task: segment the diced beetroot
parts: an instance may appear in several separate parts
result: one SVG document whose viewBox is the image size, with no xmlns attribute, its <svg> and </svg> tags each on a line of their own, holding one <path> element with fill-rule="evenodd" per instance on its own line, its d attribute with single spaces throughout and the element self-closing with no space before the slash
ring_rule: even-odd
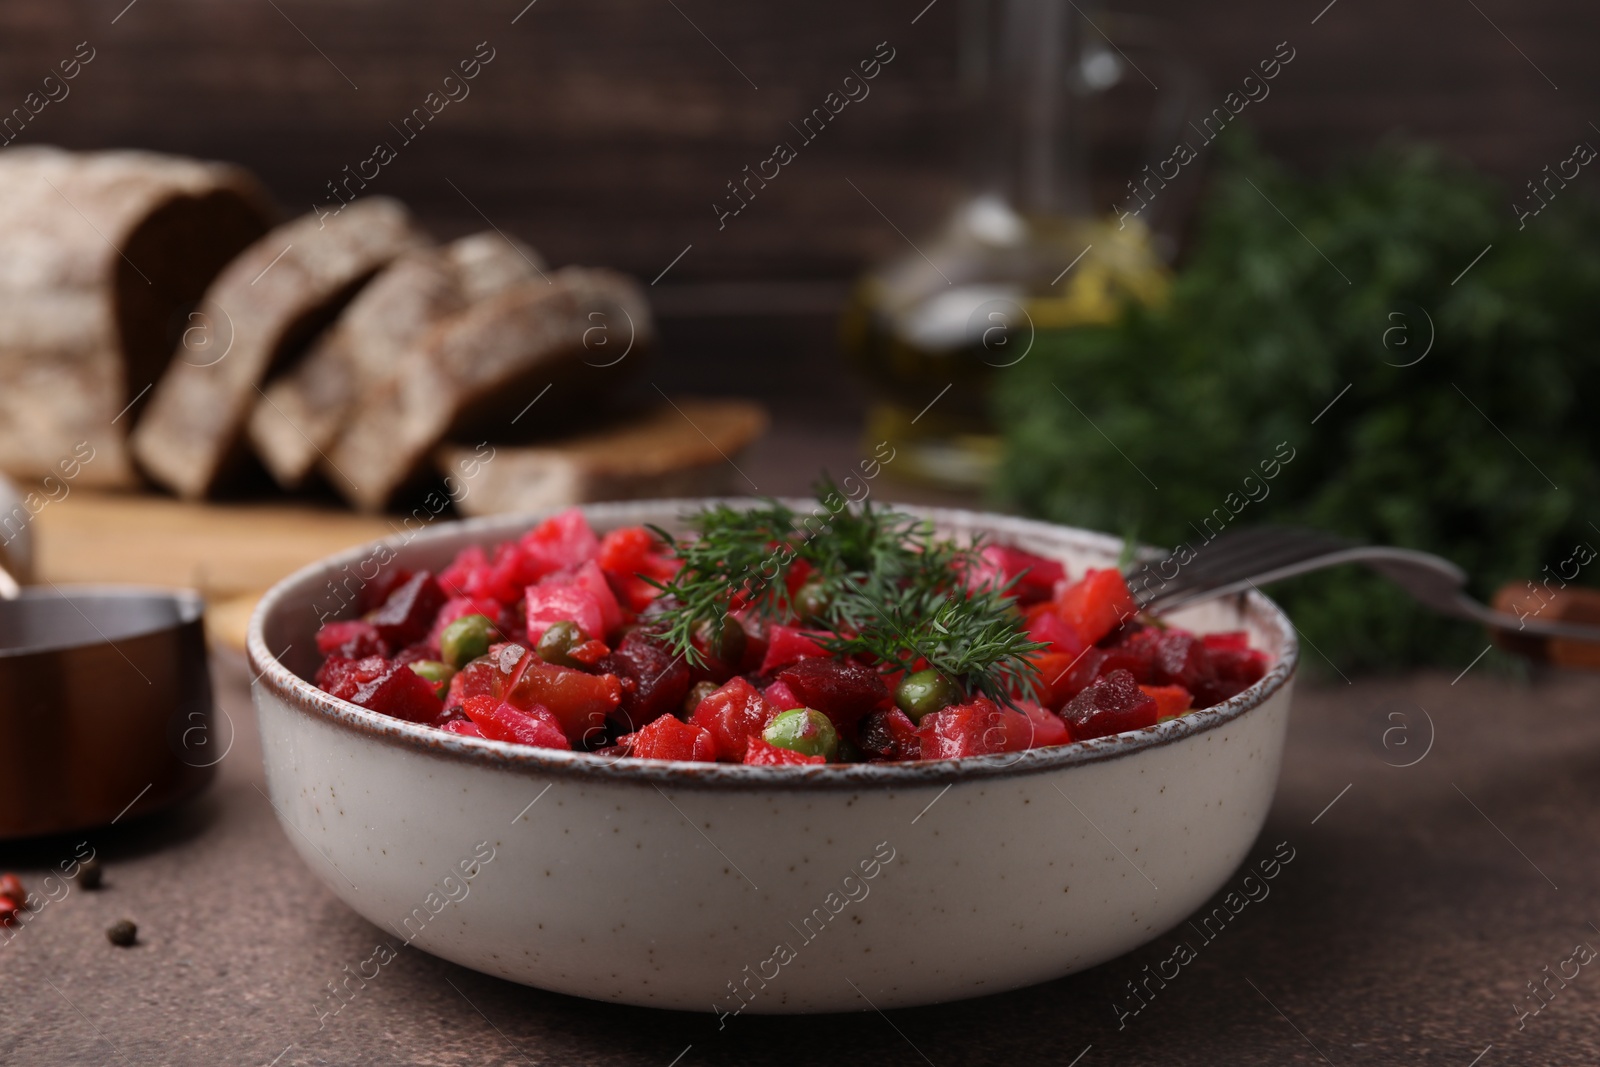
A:
<svg viewBox="0 0 1600 1067">
<path fill-rule="evenodd" d="M 1158 674 L 1155 664 L 1157 649 L 1152 642 L 1128 642 L 1102 651 L 1103 655 L 1097 674 L 1102 677 L 1116 670 L 1127 670 L 1139 684 L 1155 684 Z"/>
<path fill-rule="evenodd" d="M 610 647 L 600 640 L 590 639 L 568 650 L 566 657 L 588 667 L 594 667 L 611 652 Z"/>
<path fill-rule="evenodd" d="M 758 737 L 766 724 L 781 710 L 771 705 L 761 693 L 745 679 L 736 677 L 702 699 L 691 716 L 691 722 L 709 733 L 713 740 L 717 759 L 727 762 L 738 762 L 744 757 L 750 737 Z"/>
<path fill-rule="evenodd" d="M 1157 686 L 1153 685 L 1139 685 L 1142 691 L 1156 701 L 1158 722 L 1180 716 L 1191 707 L 1193 699 L 1191 693 L 1180 685 Z"/>
<path fill-rule="evenodd" d="M 1032 701 L 1018 701 L 1019 708 L 1029 721 L 1031 732 L 1028 748 L 1037 748 L 1065 744 L 1072 740 L 1071 732 L 1062 718 L 1056 713 Z"/>
<path fill-rule="evenodd" d="M 1100 665 L 1106 654 L 1105 650 L 1089 647 L 1076 655 L 1053 652 L 1037 653 L 1032 658 L 1039 671 L 1040 701 L 1052 709 L 1058 709 L 1090 684 L 1098 676 Z"/>
<path fill-rule="evenodd" d="M 1199 639 L 1185 632 L 1171 630 L 1161 632 L 1154 642 L 1153 677 L 1147 680 L 1152 684 L 1180 685 L 1192 692 L 1198 691 L 1217 676 L 1211 655 Z"/>
<path fill-rule="evenodd" d="M 451 704 L 447 701 L 443 709 L 430 724 L 441 729 L 452 721 L 465 721 L 467 717 L 460 704 Z"/>
<path fill-rule="evenodd" d="M 603 640 L 622 623 L 621 608 L 603 574 L 593 561 L 587 561 L 574 572 L 548 576 L 526 590 L 525 604 L 528 641 L 535 644 L 549 626 L 558 621 L 571 620 L 590 638 Z"/>
<path fill-rule="evenodd" d="M 1113 569 L 1089 570 L 1083 579 L 1065 586 L 1056 596 L 1055 601 L 1062 618 L 1076 629 L 1086 643 L 1095 643 L 1118 627 L 1124 620 L 1133 618 L 1137 612 L 1137 606 L 1121 574 Z"/>
<path fill-rule="evenodd" d="M 1201 637 L 1202 642 L 1208 650 L 1217 650 L 1226 649 L 1238 651 L 1244 651 L 1249 650 L 1249 634 L 1245 631 L 1229 631 L 1206 634 Z"/>
<path fill-rule="evenodd" d="M 791 600 L 814 571 L 812 564 L 804 558 L 797 558 L 789 566 L 784 575 L 785 588 Z M 772 547 L 775 552 L 778 547 L 775 543 Z"/>
<path fill-rule="evenodd" d="M 489 657 L 481 657 L 469 663 L 454 675 L 451 679 L 445 702 L 451 706 L 461 706 L 468 697 L 492 695 L 497 672 L 496 667 Z"/>
<path fill-rule="evenodd" d="M 476 724 L 469 720 L 453 720 L 444 724 L 441 728 L 447 732 L 466 736 L 483 737 L 484 735 Z"/>
<path fill-rule="evenodd" d="M 610 531 L 599 543 L 596 561 L 624 606 L 635 612 L 642 612 L 659 594 L 659 589 L 647 582 L 646 577 L 665 582 L 676 573 L 680 562 L 672 557 L 658 536 L 644 526 L 632 526 Z"/>
<path fill-rule="evenodd" d="M 1221 647 L 1209 649 L 1212 663 L 1218 679 L 1252 685 L 1266 674 L 1269 662 L 1265 652 L 1248 648 Z"/>
<path fill-rule="evenodd" d="M 1062 711 L 1062 715 L 1075 739 L 1081 740 L 1100 737 L 1154 725 L 1158 720 L 1158 706 L 1156 700 L 1141 690 L 1131 674 L 1119 669 L 1096 681 L 1071 700 Z"/>
<path fill-rule="evenodd" d="M 582 563 L 573 574 L 573 580 L 576 584 L 593 592 L 602 612 L 603 631 L 589 635 L 594 638 L 605 639 L 624 623 L 623 611 L 607 579 L 596 563 L 591 560 Z"/>
<path fill-rule="evenodd" d="M 521 658 L 509 684 L 501 680 L 495 687 L 495 695 L 524 710 L 540 705 L 552 712 L 572 743 L 580 743 L 604 728 L 606 717 L 619 706 L 622 696 L 621 681 L 613 674 L 595 675 L 576 670 L 545 664 L 530 652 Z"/>
<path fill-rule="evenodd" d="M 639 628 L 626 633 L 616 649 L 600 661 L 599 668 L 620 680 L 620 702 L 611 718 L 626 732 L 637 731 L 660 716 L 673 713 L 681 706 L 691 684 L 691 669 L 681 656 L 675 655 L 663 640 Z"/>
<path fill-rule="evenodd" d="M 918 726 L 920 758 L 924 760 L 953 758 L 1025 750 L 1035 732 L 1026 715 L 1013 710 L 999 707 L 985 697 L 965 704 L 950 706 L 923 717 Z"/>
<path fill-rule="evenodd" d="M 730 612 L 729 618 L 738 620 L 746 635 L 744 654 L 737 668 L 737 673 L 746 674 L 758 674 L 769 647 L 767 629 L 760 617 L 743 612 Z"/>
<path fill-rule="evenodd" d="M 891 698 L 879 672 L 862 664 L 846 660 L 812 658 L 799 661 L 781 671 L 778 678 L 805 706 L 823 712 L 847 736 L 854 734 L 856 722 L 867 712 L 888 706 Z"/>
<path fill-rule="evenodd" d="M 559 721 L 548 709 L 536 704 L 517 707 L 492 697 L 471 697 L 463 705 L 464 711 L 485 738 L 546 748 L 567 749 L 571 747 Z"/>
<path fill-rule="evenodd" d="M 588 638 L 604 639 L 604 612 L 592 591 L 573 583 L 558 578 L 527 587 L 525 597 L 526 626 L 529 644 L 536 645 L 546 629 L 558 621 L 573 621 Z"/>
<path fill-rule="evenodd" d="M 1032 640 L 1050 644 L 1053 651 L 1075 656 L 1089 645 L 1074 627 L 1063 620 L 1053 602 L 1044 602 L 1029 609 L 1026 614 L 1026 628 Z"/>
<path fill-rule="evenodd" d="M 826 763 L 825 757 L 818 755 L 810 755 L 772 745 L 759 736 L 749 738 L 742 762 L 752 765 L 778 766 L 785 765 L 817 765 Z"/>
<path fill-rule="evenodd" d="M 356 659 L 334 655 L 327 658 L 319 668 L 314 680 L 319 688 L 341 699 L 350 700 L 362 686 L 388 674 L 393 668 L 393 664 L 383 656 L 369 656 Z"/>
<path fill-rule="evenodd" d="M 1061 562 L 1041 557 L 1014 546 L 988 543 L 979 551 L 979 564 L 966 575 L 966 582 L 970 588 L 981 589 L 1018 579 L 1011 589 L 1019 604 L 1026 606 L 1050 599 L 1056 584 L 1065 578 L 1065 570 Z"/>
<path fill-rule="evenodd" d="M 388 656 L 389 649 L 375 626 L 363 619 L 330 622 L 323 625 L 316 635 L 318 650 L 326 657 L 335 655 L 349 659 L 359 659 L 371 656 Z"/>
<path fill-rule="evenodd" d="M 490 599 L 502 604 L 512 603 L 521 597 L 522 589 L 534 578 L 528 574 L 524 558 L 514 542 L 496 546 L 492 562 L 481 547 L 470 546 L 460 552 L 452 563 L 440 576 L 440 583 L 451 595 Z"/>
<path fill-rule="evenodd" d="M 428 633 L 426 644 L 434 651 L 438 651 L 441 635 L 447 626 L 458 619 L 471 615 L 483 615 L 498 624 L 501 618 L 503 605 L 494 598 L 451 596 L 439 610 Z"/>
<path fill-rule="evenodd" d="M 407 569 L 395 567 L 380 568 L 376 576 L 362 586 L 358 600 L 358 606 L 361 612 L 365 613 L 375 609 L 385 603 L 393 591 L 412 577 L 414 573 Z"/>
<path fill-rule="evenodd" d="M 459 551 L 453 561 L 438 574 L 437 579 L 442 589 L 451 597 L 464 597 L 476 595 L 472 587 L 474 577 L 481 568 L 487 567 L 487 558 L 481 546 L 472 545 Z"/>
<path fill-rule="evenodd" d="M 1267 654 L 1252 648 L 1237 654 L 1231 649 L 1219 649 L 1210 655 L 1214 674 L 1194 686 L 1195 707 L 1209 707 L 1236 696 L 1252 686 L 1267 672 Z"/>
<path fill-rule="evenodd" d="M 817 633 L 779 624 L 769 627 L 767 649 L 758 672 L 765 675 L 803 659 L 810 658 L 825 658 L 829 655 L 814 639 Z"/>
<path fill-rule="evenodd" d="M 403 664 L 409 664 L 424 660 L 435 659 L 437 650 L 429 647 L 425 642 L 419 641 L 405 647 L 394 653 L 390 658 L 395 662 Z"/>
<path fill-rule="evenodd" d="M 354 677 L 348 678 L 341 688 L 348 689 L 350 680 L 356 682 L 353 693 L 334 693 L 365 708 L 411 722 L 430 723 L 440 714 L 444 706 L 436 694 L 433 684 L 400 663 L 389 661 L 384 671 L 375 677 L 368 676 L 363 680 Z M 371 665 L 376 657 L 358 662 Z"/>
<path fill-rule="evenodd" d="M 858 725 L 858 747 L 871 757 L 886 760 L 914 760 L 919 757 L 920 747 L 916 724 L 896 706 L 886 710 L 874 711 L 864 716 Z"/>
<path fill-rule="evenodd" d="M 497 590 L 511 589 L 511 600 L 518 599 L 523 588 L 543 578 L 549 571 L 516 542 L 507 542 L 496 546 L 491 561 L 490 580 Z"/>
<path fill-rule="evenodd" d="M 519 545 L 535 573 L 534 578 L 561 570 L 575 567 L 594 558 L 599 551 L 600 543 L 581 511 L 576 508 L 571 508 L 546 520 L 522 537 Z"/>
<path fill-rule="evenodd" d="M 630 745 L 630 753 L 633 757 L 652 759 L 708 762 L 716 760 L 716 747 L 711 735 L 705 730 L 669 715 L 657 718 L 635 733 L 627 735 L 621 740 Z"/>
<path fill-rule="evenodd" d="M 765 699 L 773 706 L 781 711 L 804 707 L 804 702 L 800 700 L 786 684 L 780 680 L 768 686 L 763 692 Z"/>
<path fill-rule="evenodd" d="M 432 575 L 425 571 L 418 571 L 393 590 L 380 608 L 369 614 L 368 618 L 384 641 L 392 648 L 400 648 L 422 640 L 428 634 L 435 616 L 445 601 L 445 596 Z"/>
</svg>

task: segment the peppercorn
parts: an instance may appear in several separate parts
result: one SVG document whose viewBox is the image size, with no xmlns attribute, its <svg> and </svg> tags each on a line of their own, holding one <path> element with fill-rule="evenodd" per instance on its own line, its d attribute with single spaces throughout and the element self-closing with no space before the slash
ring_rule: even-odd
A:
<svg viewBox="0 0 1600 1067">
<path fill-rule="evenodd" d="M 27 895 L 24 886 L 16 874 L 9 872 L 0 875 L 0 896 L 8 897 L 15 903 L 25 908 Z"/>
<path fill-rule="evenodd" d="M 831 761 L 837 759 L 840 745 L 839 735 L 831 720 L 824 713 L 808 708 L 798 708 L 785 711 L 774 717 L 763 730 L 763 739 L 771 745 L 808 755 L 820 755 Z"/>
<path fill-rule="evenodd" d="M 6 927 L 15 923 L 17 915 L 23 910 L 24 905 L 22 900 L 6 894 L 0 894 L 0 927 Z"/>
<path fill-rule="evenodd" d="M 569 655 L 572 650 L 586 641 L 587 637 L 576 623 L 568 620 L 563 620 L 551 624 L 540 638 L 536 647 L 537 655 L 548 664 L 575 668 L 581 665 Z"/>
<path fill-rule="evenodd" d="M 111 943 L 120 947 L 127 947 L 136 944 L 138 932 L 136 924 L 127 919 L 122 919 L 111 925 L 106 932 L 106 936 Z"/>
<path fill-rule="evenodd" d="M 92 857 L 83 861 L 79 864 L 75 879 L 79 886 L 88 890 L 99 889 L 102 883 L 103 869 L 98 859 Z"/>
<path fill-rule="evenodd" d="M 905 714 L 914 721 L 919 721 L 925 716 L 960 701 L 960 689 L 948 678 L 936 670 L 926 669 L 905 676 L 896 688 L 895 702 Z"/>
<path fill-rule="evenodd" d="M 694 684 L 688 692 L 682 705 L 682 710 L 685 717 L 692 716 L 699 705 L 706 697 L 718 690 L 719 686 L 713 681 L 705 680 Z"/>
</svg>

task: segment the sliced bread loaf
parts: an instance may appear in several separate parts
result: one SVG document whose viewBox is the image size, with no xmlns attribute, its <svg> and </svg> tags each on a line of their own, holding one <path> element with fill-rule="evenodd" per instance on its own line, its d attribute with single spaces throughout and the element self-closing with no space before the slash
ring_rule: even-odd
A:
<svg viewBox="0 0 1600 1067">
<path fill-rule="evenodd" d="M 431 475 L 429 461 L 437 446 L 457 433 L 470 433 L 474 440 L 503 440 L 524 431 L 521 420 L 545 421 L 545 414 L 529 406 L 547 385 L 553 392 L 555 410 L 573 411 L 573 405 L 617 383 L 654 339 L 654 326 L 644 293 L 632 279 L 611 271 L 570 267 L 551 273 L 548 280 L 525 282 L 477 303 L 436 326 L 412 352 L 387 389 L 361 399 L 326 462 L 332 483 L 356 506 L 368 511 L 384 508 L 402 488 Z"/>
<path fill-rule="evenodd" d="M 247 172 L 237 167 L 132 151 L 73 153 L 50 147 L 14 147 L 0 153 L 0 377 L 0 470 L 31 479 L 60 474 L 62 461 L 91 454 L 73 479 L 77 485 L 130 486 L 138 482 L 124 439 L 189 323 L 184 316 L 221 269 L 270 226 L 274 213 L 266 193 Z"/>
<path fill-rule="evenodd" d="M 233 260 L 207 290 L 199 312 L 205 332 L 192 327 L 154 391 L 149 408 L 133 435 L 134 452 L 142 468 L 156 481 L 188 499 L 207 495 L 241 458 L 244 427 L 270 375 L 302 354 L 307 346 L 377 271 L 405 252 L 427 242 L 402 205 L 392 199 L 374 197 L 356 201 L 323 221 L 310 214 L 271 231 Z"/>
<path fill-rule="evenodd" d="M 325 457 L 360 398 L 388 389 L 406 365 L 408 354 L 430 328 L 473 303 L 537 276 L 544 266 L 535 251 L 491 232 L 468 236 L 440 248 L 420 248 L 407 253 L 386 267 L 359 293 L 297 366 L 268 386 L 255 405 L 248 428 L 252 447 L 278 483 L 286 489 L 297 488 Z"/>
</svg>

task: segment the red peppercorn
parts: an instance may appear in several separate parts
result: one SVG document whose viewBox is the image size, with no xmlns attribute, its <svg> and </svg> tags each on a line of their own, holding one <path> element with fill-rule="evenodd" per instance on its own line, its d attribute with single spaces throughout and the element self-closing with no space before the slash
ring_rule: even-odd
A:
<svg viewBox="0 0 1600 1067">
<path fill-rule="evenodd" d="M 27 893 L 22 883 L 16 874 L 9 872 L 0 875 L 0 895 L 8 897 L 15 903 L 22 907 L 26 906 Z"/>
<path fill-rule="evenodd" d="M 13 898 L 7 895 L 0 895 L 0 927 L 9 926 L 13 924 L 22 908 L 21 904 Z"/>
</svg>

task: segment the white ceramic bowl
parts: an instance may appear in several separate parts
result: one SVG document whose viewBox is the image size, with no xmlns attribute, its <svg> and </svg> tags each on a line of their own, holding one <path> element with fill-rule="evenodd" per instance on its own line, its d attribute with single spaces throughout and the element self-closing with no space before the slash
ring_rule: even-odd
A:
<svg viewBox="0 0 1600 1067">
<path fill-rule="evenodd" d="M 1132 733 L 1054 748 L 956 761 L 882 765 L 775 767 L 606 759 L 451 735 L 370 712 L 314 688 L 318 613 L 338 603 L 331 590 L 393 551 L 399 566 L 441 568 L 466 544 L 489 545 L 527 530 L 539 515 L 435 525 L 412 538 L 349 551 L 294 574 L 265 595 L 252 621 L 248 640 L 270 795 L 293 845 L 330 888 L 398 947 L 401 940 L 467 967 L 549 990 L 636 1005 L 715 1012 L 798 1013 L 909 1006 L 989 994 L 1062 976 L 1127 952 L 1176 925 L 1223 885 L 1255 840 L 1275 792 L 1298 651 L 1293 626 L 1259 594 L 1203 605 L 1173 618 L 1196 631 L 1245 628 L 1274 661 L 1263 681 L 1225 704 Z M 1114 562 L 1121 543 L 1105 536 L 1021 519 L 910 507 L 957 536 L 978 532 L 1066 562 L 1073 571 Z M 597 531 L 647 521 L 673 529 L 696 501 L 662 501 L 585 507 Z"/>
</svg>

